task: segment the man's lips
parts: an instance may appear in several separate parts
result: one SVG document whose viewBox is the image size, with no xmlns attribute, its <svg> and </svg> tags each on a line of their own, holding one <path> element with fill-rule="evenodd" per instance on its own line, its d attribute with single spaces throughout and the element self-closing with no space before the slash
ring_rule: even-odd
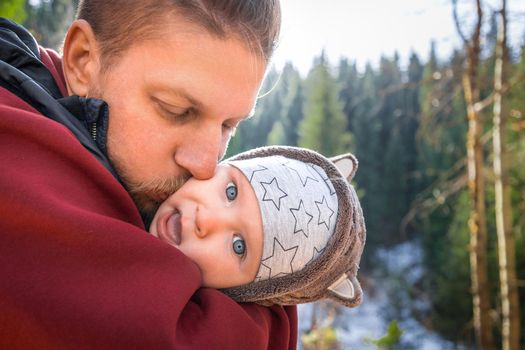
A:
<svg viewBox="0 0 525 350">
<path fill-rule="evenodd" d="M 182 230 L 181 221 L 181 215 L 178 210 L 174 210 L 174 211 L 166 214 L 157 222 L 157 226 L 158 238 L 164 241 L 173 245 L 179 245 L 181 242 L 181 234 Z"/>
</svg>

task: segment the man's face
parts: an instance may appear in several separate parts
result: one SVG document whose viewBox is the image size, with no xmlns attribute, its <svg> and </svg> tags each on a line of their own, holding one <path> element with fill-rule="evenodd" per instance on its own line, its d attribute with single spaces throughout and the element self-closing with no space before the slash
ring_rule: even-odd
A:
<svg viewBox="0 0 525 350">
<path fill-rule="evenodd" d="M 89 96 L 100 97 L 109 104 L 110 112 L 108 136 L 107 140 L 108 156 L 144 215 L 151 215 L 159 204 L 178 188 L 190 175 L 200 180 L 210 178 L 214 173 L 217 161 L 223 156 L 232 132 L 239 122 L 250 115 L 266 68 L 265 62 L 247 48 L 245 44 L 235 39 L 218 39 L 199 27 L 178 20 L 177 24 L 166 26 L 165 33 L 156 40 L 141 41 L 125 50 L 109 70 L 96 78 Z"/>
<path fill-rule="evenodd" d="M 192 178 L 160 206 L 150 226 L 150 233 L 162 240 L 176 247 L 196 263 L 201 271 L 203 279 L 203 287 L 224 288 L 237 286 L 252 282 L 256 276 L 261 260 L 263 245 L 263 230 L 261 214 L 255 193 L 248 180 L 241 171 L 232 166 L 221 164 L 213 177 L 207 180 L 199 180 Z"/>
</svg>

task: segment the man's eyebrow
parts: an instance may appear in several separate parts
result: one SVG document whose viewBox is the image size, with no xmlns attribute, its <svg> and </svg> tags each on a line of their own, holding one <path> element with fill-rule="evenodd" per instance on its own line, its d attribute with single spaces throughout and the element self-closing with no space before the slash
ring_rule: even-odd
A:
<svg viewBox="0 0 525 350">
<path fill-rule="evenodd" d="M 167 92 L 171 95 L 177 96 L 183 98 L 187 100 L 197 109 L 202 109 L 204 105 L 203 103 L 189 93 L 183 88 L 178 87 L 176 88 L 168 86 L 163 86 L 162 90 Z M 241 116 L 230 118 L 238 122 L 245 121 L 252 118 L 255 114 L 255 105 L 249 113 Z"/>
<path fill-rule="evenodd" d="M 238 124 L 239 124 L 242 122 L 246 121 L 250 119 L 255 115 L 253 114 L 255 113 L 251 112 L 243 115 L 239 117 L 234 117 L 227 119 L 234 122 Z"/>
<path fill-rule="evenodd" d="M 183 88 L 179 87 L 175 87 L 168 85 L 161 85 L 163 86 L 158 89 L 161 91 L 165 92 L 169 95 L 171 96 L 175 96 L 188 100 L 193 106 L 197 108 L 201 108 L 203 105 L 203 103 L 193 96 Z M 168 100 L 167 102 L 164 102 L 169 104 Z"/>
<path fill-rule="evenodd" d="M 181 94 L 182 97 L 185 98 L 190 101 L 191 104 L 198 108 L 201 108 L 203 104 L 202 103 L 202 102 L 195 98 L 191 95 L 185 91 L 182 91 Z"/>
</svg>

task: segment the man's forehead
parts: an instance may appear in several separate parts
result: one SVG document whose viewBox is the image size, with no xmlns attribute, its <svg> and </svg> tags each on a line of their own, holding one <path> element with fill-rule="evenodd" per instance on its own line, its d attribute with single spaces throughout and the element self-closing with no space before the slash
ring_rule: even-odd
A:
<svg viewBox="0 0 525 350">
<path fill-rule="evenodd" d="M 128 49 L 121 58 L 122 69 L 116 69 L 113 79 L 122 79 L 123 74 L 129 74 L 130 68 L 144 82 L 146 94 L 151 95 L 164 103 L 172 104 L 178 108 L 194 108 L 199 115 L 210 116 L 217 120 L 226 121 L 228 126 L 234 126 L 241 121 L 253 115 L 258 93 L 266 70 L 266 62 L 247 48 L 245 43 L 233 38 L 218 38 L 208 33 L 203 29 L 178 31 L 174 29 L 166 31 L 162 41 L 160 38 L 138 42 Z"/>
</svg>

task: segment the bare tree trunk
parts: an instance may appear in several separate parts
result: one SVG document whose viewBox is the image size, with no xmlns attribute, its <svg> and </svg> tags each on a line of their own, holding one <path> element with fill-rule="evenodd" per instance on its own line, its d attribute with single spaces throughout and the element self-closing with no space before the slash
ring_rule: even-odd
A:
<svg viewBox="0 0 525 350">
<path fill-rule="evenodd" d="M 463 78 L 463 85 L 468 117 L 467 152 L 468 184 L 471 206 L 468 224 L 470 233 L 470 245 L 469 249 L 471 273 L 471 284 L 473 299 L 473 313 L 476 341 L 479 349 L 493 349 L 492 327 L 490 317 L 490 295 L 487 272 L 487 247 L 486 216 L 484 188 L 485 184 L 483 172 L 483 149 L 481 138 L 483 131 L 483 121 L 480 117 L 475 105 L 479 100 L 478 73 L 478 67 L 480 51 L 480 38 L 483 13 L 480 0 L 476 0 L 477 10 L 477 21 L 471 39 L 467 40 L 462 33 L 457 16 L 457 1 L 453 0 L 455 23 L 467 49 L 466 68 Z"/>
<path fill-rule="evenodd" d="M 469 128 L 467 138 L 468 183 L 471 205 L 470 214 L 468 223 L 470 234 L 470 246 L 471 284 L 473 300 L 474 326 L 479 349 L 492 349 L 493 340 L 492 337 L 492 330 L 489 313 L 490 311 L 490 300 L 487 270 L 487 261 L 486 252 L 487 248 L 486 217 L 484 186 L 485 181 L 482 172 L 483 166 L 482 162 L 483 158 L 483 152 L 480 139 L 483 126 L 479 119 L 479 115 L 474 109 L 474 105 L 468 107 Z M 470 79 L 467 76 L 464 80 L 467 89 Z M 467 101 L 471 98 L 466 91 L 465 95 Z"/>
<path fill-rule="evenodd" d="M 494 86 L 493 131 L 494 172 L 495 176 L 495 208 L 498 243 L 498 250 L 500 285 L 502 317 L 502 350 L 519 350 L 520 326 L 519 303 L 515 264 L 515 249 L 512 231 L 512 216 L 508 178 L 508 171 L 506 145 L 506 114 L 503 109 L 502 88 L 507 60 L 506 33 L 507 22 L 506 17 L 506 0 L 502 0 L 502 7 L 498 17 L 498 31 L 496 52 Z"/>
<path fill-rule="evenodd" d="M 341 345 L 337 339 L 334 324 L 338 308 L 333 302 L 317 302 L 312 304 L 312 313 L 310 329 L 301 337 L 301 343 L 304 350 L 341 350 Z"/>
</svg>

